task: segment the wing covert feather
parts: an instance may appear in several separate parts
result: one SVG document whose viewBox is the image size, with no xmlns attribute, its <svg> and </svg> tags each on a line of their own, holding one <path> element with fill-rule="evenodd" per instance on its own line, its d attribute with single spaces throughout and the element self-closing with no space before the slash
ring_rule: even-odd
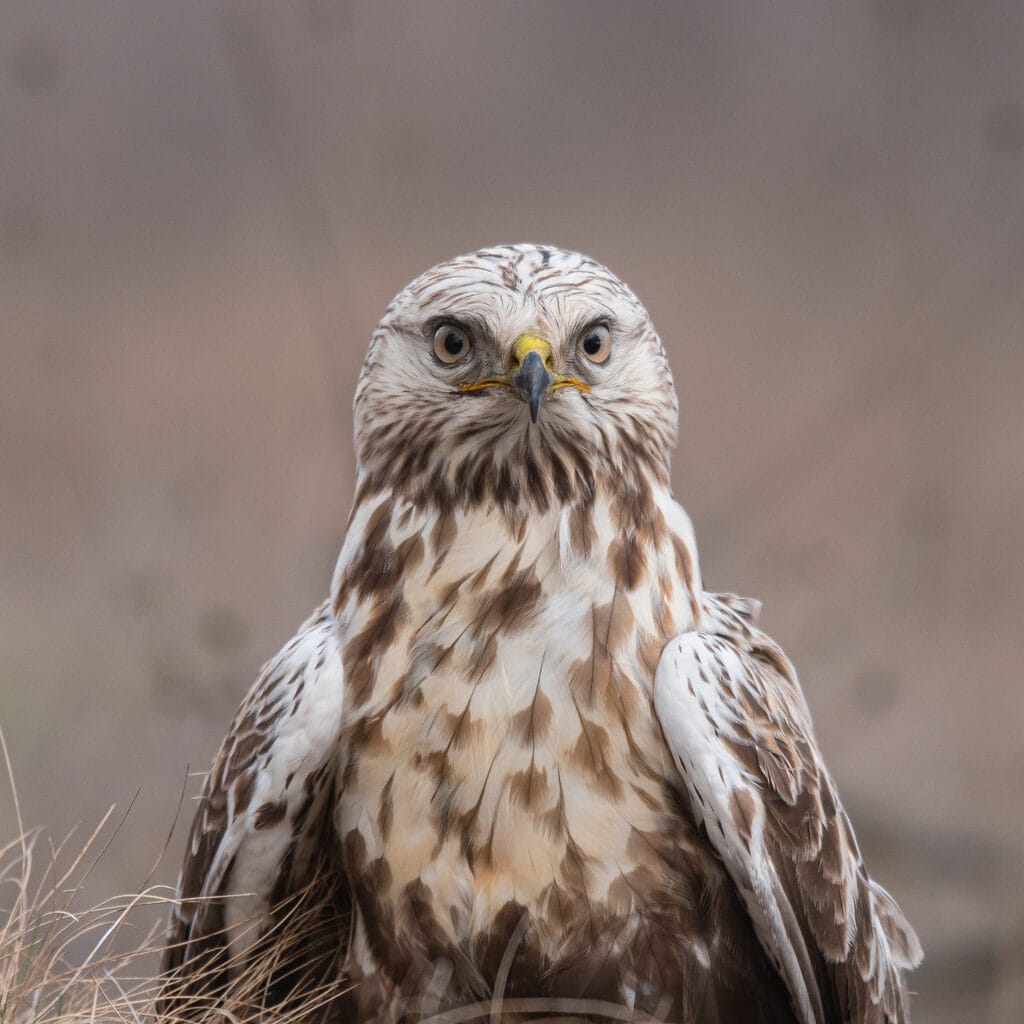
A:
<svg viewBox="0 0 1024 1024">
<path fill-rule="evenodd" d="M 304 623 L 294 638 L 265 666 L 237 712 L 205 782 L 193 822 L 179 883 L 162 970 L 185 992 L 190 971 L 209 972 L 208 955 L 219 955 L 229 977 L 237 973 L 247 951 L 270 925 L 273 905 L 303 887 L 330 823 L 333 807 L 328 807 L 335 782 L 344 693 L 341 660 L 333 614 L 326 602 Z"/>
<path fill-rule="evenodd" d="M 901 971 L 916 965 L 923 956 L 915 934 L 890 896 L 868 877 L 848 818 L 843 810 L 814 740 L 810 717 L 793 668 L 777 645 L 757 629 L 736 599 L 707 596 L 701 632 L 682 634 L 665 646 L 655 677 L 655 706 L 666 740 L 707 834 L 741 894 L 764 949 L 785 981 L 801 1024 L 824 1024 L 838 1019 L 864 1024 L 900 1024 L 908 1019 L 908 1001 Z"/>
</svg>

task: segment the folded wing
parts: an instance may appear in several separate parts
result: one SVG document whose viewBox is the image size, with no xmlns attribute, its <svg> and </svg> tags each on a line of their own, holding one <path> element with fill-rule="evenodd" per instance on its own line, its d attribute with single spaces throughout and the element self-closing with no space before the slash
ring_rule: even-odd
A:
<svg viewBox="0 0 1024 1024">
<path fill-rule="evenodd" d="M 897 1024 L 908 1019 L 908 1000 L 901 971 L 916 965 L 922 957 L 919 941 L 890 896 L 868 877 L 849 821 L 840 804 L 812 734 L 810 718 L 793 669 L 778 646 L 751 624 L 751 609 L 735 599 L 707 597 L 701 632 L 680 635 L 665 647 L 655 676 L 655 706 L 668 744 L 697 815 L 741 895 L 764 950 L 785 981 L 800 1024 L 824 1024 L 840 1020 L 854 1024 Z"/>
<path fill-rule="evenodd" d="M 266 666 L 239 709 L 206 780 L 194 820 L 178 886 L 179 901 L 173 911 L 163 967 L 166 979 L 162 1009 L 179 1015 L 200 996 L 214 999 L 245 970 L 250 953 L 309 890 L 316 894 L 308 904 L 343 915 L 346 895 L 334 846 L 332 821 L 344 693 L 341 661 L 333 615 L 326 603 L 305 622 L 299 632 Z"/>
</svg>

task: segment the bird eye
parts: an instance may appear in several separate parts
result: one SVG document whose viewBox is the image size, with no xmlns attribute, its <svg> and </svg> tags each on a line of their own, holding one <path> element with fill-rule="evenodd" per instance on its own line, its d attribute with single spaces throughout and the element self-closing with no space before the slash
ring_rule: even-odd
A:
<svg viewBox="0 0 1024 1024">
<path fill-rule="evenodd" d="M 471 347 L 470 341 L 467 335 L 462 329 L 450 324 L 443 324 L 435 331 L 433 344 L 435 354 L 440 361 L 446 364 L 454 364 L 468 355 Z"/>
<path fill-rule="evenodd" d="M 611 335 L 607 326 L 599 325 L 588 330 L 581 338 L 579 342 L 579 349 L 590 362 L 597 364 L 604 364 L 609 357 L 611 349 Z"/>
</svg>

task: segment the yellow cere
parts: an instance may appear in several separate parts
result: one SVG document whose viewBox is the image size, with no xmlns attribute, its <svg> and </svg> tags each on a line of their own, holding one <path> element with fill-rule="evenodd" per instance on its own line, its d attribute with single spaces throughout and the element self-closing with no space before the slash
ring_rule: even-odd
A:
<svg viewBox="0 0 1024 1024">
<path fill-rule="evenodd" d="M 547 340 L 537 335 L 529 333 L 524 333 L 517 338 L 513 345 L 512 351 L 516 366 L 521 365 L 529 352 L 534 351 L 538 352 L 544 364 L 550 368 L 552 353 L 551 346 Z"/>
</svg>

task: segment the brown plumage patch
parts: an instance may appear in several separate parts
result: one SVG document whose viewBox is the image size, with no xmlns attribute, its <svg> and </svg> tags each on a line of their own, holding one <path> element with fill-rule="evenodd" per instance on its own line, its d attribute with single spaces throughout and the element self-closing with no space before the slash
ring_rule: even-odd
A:
<svg viewBox="0 0 1024 1024">
<path fill-rule="evenodd" d="M 590 859 L 581 850 L 578 845 L 571 837 L 567 836 L 565 846 L 565 853 L 559 866 L 559 877 L 564 887 L 577 894 L 585 894 L 589 892 L 593 881 L 593 875 Z"/>
<path fill-rule="evenodd" d="M 644 546 L 640 544 L 635 533 L 629 533 L 622 537 L 614 539 L 609 547 L 608 556 L 609 567 L 617 587 L 624 591 L 631 591 L 644 579 L 647 566 L 647 554 Z"/>
<path fill-rule="evenodd" d="M 548 810 L 535 816 L 535 820 L 544 836 L 551 841 L 559 841 L 568 837 L 568 827 L 565 815 L 565 803 L 564 792 L 558 770 L 556 769 L 558 796 L 553 806 Z"/>
<path fill-rule="evenodd" d="M 490 574 L 493 566 L 498 558 L 498 551 L 495 555 L 485 563 L 476 571 L 470 575 L 467 581 L 469 591 L 474 594 L 478 594 L 488 586 Z"/>
<path fill-rule="evenodd" d="M 568 931 L 577 923 L 580 908 L 578 900 L 568 893 L 560 885 L 553 881 L 546 885 L 542 891 L 538 900 L 538 904 L 544 916 L 544 920 L 553 928 L 564 933 Z"/>
<path fill-rule="evenodd" d="M 368 658 L 351 662 L 350 667 L 346 665 L 346 681 L 349 698 L 355 706 L 360 706 L 366 703 L 370 698 L 375 677 L 372 665 Z"/>
<path fill-rule="evenodd" d="M 430 549 L 435 560 L 433 566 L 432 573 L 436 573 L 452 546 L 457 536 L 457 530 L 455 518 L 450 512 L 441 512 L 435 518 L 434 524 L 430 532 Z"/>
<path fill-rule="evenodd" d="M 244 813 L 248 809 L 255 786 L 256 776 L 254 771 L 248 771 L 239 776 L 232 788 L 234 796 L 234 814 Z"/>
<path fill-rule="evenodd" d="M 600 697 L 608 691 L 611 669 L 611 663 L 604 651 L 593 647 L 588 655 L 573 662 L 568 671 L 569 692 L 577 704 L 589 710 L 594 707 Z"/>
<path fill-rule="evenodd" d="M 637 639 L 638 659 L 652 679 L 662 652 L 667 639 L 672 635 L 643 633 Z"/>
<path fill-rule="evenodd" d="M 592 633 L 595 646 L 599 646 L 607 655 L 613 658 L 620 654 L 631 637 L 635 621 L 632 610 L 628 602 L 617 594 L 606 604 L 593 607 Z"/>
<path fill-rule="evenodd" d="M 429 751 L 415 751 L 412 756 L 412 763 L 414 767 L 435 781 L 435 793 L 441 789 L 446 783 L 450 773 L 449 768 L 448 749 L 446 747 L 441 749 Z"/>
<path fill-rule="evenodd" d="M 612 497 L 611 509 L 618 535 L 633 533 L 649 534 L 654 516 L 654 503 L 650 480 L 642 473 L 634 472 L 617 482 L 610 485 Z M 638 452 L 632 462 L 633 466 L 641 466 L 646 470 L 646 457 Z"/>
<path fill-rule="evenodd" d="M 583 500 L 574 505 L 570 513 L 569 521 L 570 531 L 570 541 L 573 551 L 578 557 L 585 558 L 590 556 L 597 538 L 596 530 L 593 520 L 593 505 L 592 500 Z"/>
<path fill-rule="evenodd" d="M 406 575 L 417 567 L 423 556 L 423 539 L 418 534 L 409 537 L 396 548 L 383 538 L 371 546 L 368 542 L 364 549 L 364 556 L 353 565 L 351 576 L 360 599 L 385 596 L 394 592 Z"/>
<path fill-rule="evenodd" d="M 537 981 L 542 976 L 542 964 L 536 944 L 529 936 L 530 913 L 520 902 L 512 900 L 506 903 L 496 914 L 487 932 L 478 937 L 474 945 L 474 956 L 490 992 L 496 992 L 500 971 L 505 970 L 502 996 L 508 998 L 535 994 Z"/>
<path fill-rule="evenodd" d="M 730 813 L 738 833 L 749 851 L 752 832 L 757 812 L 757 807 L 754 798 L 746 788 L 736 788 L 730 793 L 729 800 Z"/>
<path fill-rule="evenodd" d="M 676 568 L 684 581 L 686 588 L 690 595 L 691 610 L 694 621 L 699 621 L 701 611 L 694 585 L 695 575 L 693 557 L 686 542 L 676 534 L 672 534 L 672 546 L 675 554 Z"/>
<path fill-rule="evenodd" d="M 379 603 L 371 614 L 364 629 L 346 644 L 343 655 L 347 673 L 350 665 L 358 665 L 364 663 L 380 654 L 393 643 L 399 626 L 405 619 L 407 612 L 405 603 L 400 594 L 393 594 L 385 600 Z M 372 685 L 361 688 L 352 687 L 351 692 L 352 701 L 355 706 L 360 706 L 369 700 Z M 372 684 L 372 679 L 366 681 Z"/>
<path fill-rule="evenodd" d="M 622 786 L 611 758 L 611 742 L 607 730 L 599 724 L 588 719 L 580 713 L 579 718 L 581 729 L 580 735 L 570 752 L 568 760 L 569 765 L 584 773 L 594 786 L 611 797 L 616 798 L 621 794 Z"/>
<path fill-rule="evenodd" d="M 263 745 L 264 738 L 257 730 L 257 726 L 255 723 L 243 732 L 232 748 L 228 761 L 226 775 L 226 781 L 231 781 L 238 773 L 242 769 L 251 765 L 254 757 Z"/>
<path fill-rule="evenodd" d="M 512 718 L 510 724 L 510 733 L 523 744 L 534 744 L 545 740 L 553 715 L 553 705 L 538 684 L 529 706 L 516 713 Z"/>
<path fill-rule="evenodd" d="M 470 702 L 468 701 L 460 712 L 442 711 L 440 716 L 443 730 L 449 734 L 449 740 L 446 749 L 457 752 L 469 745 L 482 731 L 482 723 L 473 719 L 470 713 Z"/>
<path fill-rule="evenodd" d="M 507 263 L 501 263 L 500 270 L 503 282 L 506 287 L 514 291 L 520 290 L 521 286 L 521 282 L 515 267 Z"/>
<path fill-rule="evenodd" d="M 195 851 L 184 865 L 181 887 L 183 892 L 198 894 L 202 891 L 205 875 L 214 853 L 222 838 L 223 833 L 220 829 L 207 827 L 194 840 Z M 206 812 L 208 801 L 203 800 L 200 806 L 200 815 Z M 191 905 L 188 909 L 190 914 L 195 911 Z"/>
<path fill-rule="evenodd" d="M 759 769 L 758 755 L 755 747 L 750 741 L 738 741 L 724 735 L 721 741 L 724 747 L 731 752 L 736 759 L 750 775 L 756 775 Z"/>
<path fill-rule="evenodd" d="M 459 577 L 441 589 L 439 594 L 437 608 L 431 617 L 419 628 L 422 630 L 431 624 L 434 618 L 441 618 L 455 606 L 458 601 L 461 590 L 469 578 L 469 573 Z"/>
<path fill-rule="evenodd" d="M 353 830 L 343 839 L 342 848 L 346 871 L 354 897 L 359 907 L 368 943 L 377 961 L 392 977 L 401 978 L 407 966 L 406 951 L 394 944 L 394 937 L 396 933 L 393 904 L 388 897 L 391 889 L 392 879 L 390 867 L 384 857 L 368 861 L 365 841 L 359 830 Z"/>
<path fill-rule="evenodd" d="M 392 748 L 384 735 L 383 726 L 383 716 L 378 714 L 364 716 L 355 720 L 350 729 L 349 735 L 351 748 L 355 751 L 374 756 L 380 756 L 389 752 Z"/>
<path fill-rule="evenodd" d="M 439 924 L 433 910 L 433 902 L 431 890 L 422 879 L 418 879 L 404 886 L 401 895 L 401 905 L 412 924 L 416 936 L 419 955 L 425 960 L 454 959 L 457 955 Z"/>
<path fill-rule="evenodd" d="M 653 871 L 657 872 L 658 884 L 663 884 L 667 877 L 666 870 L 678 874 L 680 861 L 683 855 L 678 836 L 674 835 L 671 827 L 673 823 L 671 816 L 664 814 L 662 820 L 665 827 L 658 831 L 644 830 L 636 828 L 631 829 L 626 848 L 630 863 L 647 866 Z"/>
<path fill-rule="evenodd" d="M 394 813 L 393 790 L 394 774 L 392 774 L 385 785 L 380 800 L 377 817 L 377 822 L 381 835 L 382 840 L 386 843 L 390 836 Z"/>
<path fill-rule="evenodd" d="M 624 646 L 633 625 L 633 616 L 627 601 L 617 593 L 609 603 L 591 608 L 591 639 L 588 653 L 570 666 L 568 677 L 569 691 L 579 706 L 587 709 L 611 705 L 617 701 L 615 671 L 616 658 Z"/>
<path fill-rule="evenodd" d="M 513 634 L 524 625 L 534 613 L 541 594 L 541 585 L 532 566 L 516 572 L 495 591 L 484 595 L 472 624 L 477 632 L 493 633 L 499 630 Z"/>
<path fill-rule="evenodd" d="M 287 802 L 282 801 L 264 803 L 257 809 L 254 827 L 258 830 L 265 829 L 277 824 L 283 820 L 287 812 Z"/>
<path fill-rule="evenodd" d="M 550 790 L 547 773 L 544 769 L 538 767 L 532 759 L 527 768 L 511 774 L 508 779 L 508 788 L 510 799 L 514 806 L 531 811 L 546 807 L 550 798 Z"/>
</svg>

